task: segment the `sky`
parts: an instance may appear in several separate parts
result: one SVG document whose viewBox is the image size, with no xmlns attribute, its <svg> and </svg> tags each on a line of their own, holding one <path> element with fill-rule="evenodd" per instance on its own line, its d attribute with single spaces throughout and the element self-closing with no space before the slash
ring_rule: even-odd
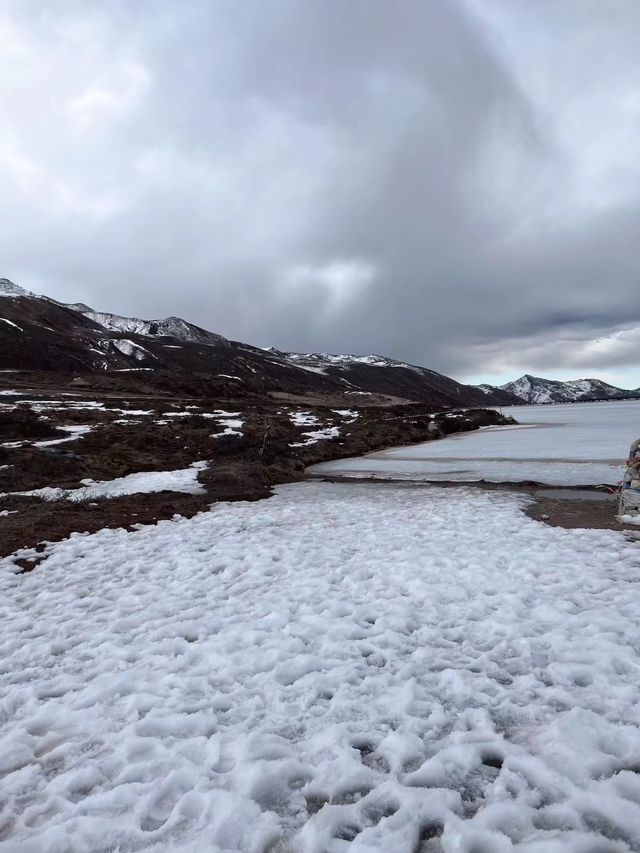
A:
<svg viewBox="0 0 640 853">
<path fill-rule="evenodd" d="M 640 3 L 634 0 L 182 0 L 0 0 L 0 277 L 61 300 L 86 302 L 97 309 L 150 318 L 178 315 L 230 338 L 295 351 L 378 353 L 430 367 L 465 381 L 505 382 L 525 372 L 562 379 L 595 376 L 626 387 L 640 387 Z"/>
</svg>

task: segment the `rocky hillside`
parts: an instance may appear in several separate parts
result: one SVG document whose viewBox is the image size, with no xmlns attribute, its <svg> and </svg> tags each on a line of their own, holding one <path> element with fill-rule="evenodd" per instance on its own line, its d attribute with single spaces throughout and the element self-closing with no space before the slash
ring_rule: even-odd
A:
<svg viewBox="0 0 640 853">
<path fill-rule="evenodd" d="M 522 402 L 533 404 L 543 404 L 638 398 L 640 394 L 639 390 L 632 391 L 618 388 L 600 380 L 591 378 L 563 382 L 525 374 L 517 380 L 501 385 L 500 389 L 519 398 Z M 488 389 L 492 386 L 482 386 Z"/>
<path fill-rule="evenodd" d="M 97 311 L 82 303 L 66 304 L 25 290 L 5 279 L 0 280 L 0 371 L 52 372 L 80 377 L 85 376 L 119 379 L 119 384 L 136 382 L 139 389 L 171 388 L 173 392 L 196 394 L 200 386 L 208 395 L 262 396 L 273 393 L 340 398 L 353 403 L 379 402 L 381 398 L 422 402 L 441 407 L 504 405 L 518 401 L 509 393 L 496 388 L 490 392 L 460 383 L 434 371 L 379 356 L 366 356 L 286 353 L 272 349 L 265 350 L 228 339 L 175 317 L 158 320 L 146 320 Z"/>
</svg>

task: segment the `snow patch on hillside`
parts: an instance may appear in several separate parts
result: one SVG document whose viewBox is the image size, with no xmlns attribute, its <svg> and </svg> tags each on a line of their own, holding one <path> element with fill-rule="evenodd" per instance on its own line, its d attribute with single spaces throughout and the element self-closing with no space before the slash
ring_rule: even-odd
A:
<svg viewBox="0 0 640 853">
<path fill-rule="evenodd" d="M 23 332 L 24 330 L 19 326 L 15 323 L 5 318 L 0 318 L 0 322 L 1 321 L 12 327 L 16 328 L 18 331 Z"/>
<path fill-rule="evenodd" d="M 421 375 L 430 376 L 438 376 L 439 374 L 426 368 L 374 354 L 365 355 L 318 353 L 304 353 L 282 352 L 270 347 L 269 352 L 276 354 L 298 367 L 319 372 L 325 372 L 328 367 L 343 367 L 348 368 L 360 365 L 376 367 L 408 369 Z"/>
<path fill-rule="evenodd" d="M 309 411 L 298 411 L 290 413 L 289 417 L 292 424 L 299 426 L 315 425 L 320 423 L 318 417 Z"/>
<path fill-rule="evenodd" d="M 56 428 L 69 434 L 68 436 L 61 438 L 34 442 L 34 446 L 39 447 L 47 447 L 69 442 L 74 440 L 90 432 L 94 428 L 90 425 L 70 425 L 68 426 L 61 426 Z"/>
<path fill-rule="evenodd" d="M 307 437 L 305 441 L 301 442 L 290 443 L 289 447 L 299 447 L 308 446 L 317 443 L 318 441 L 336 438 L 340 436 L 340 428 L 336 426 L 329 426 L 316 430 L 303 432 L 302 435 Z"/>
<path fill-rule="evenodd" d="M 207 468 L 208 462 L 195 462 L 189 468 L 170 471 L 135 473 L 108 481 L 81 480 L 83 487 L 75 489 L 67 489 L 48 487 L 33 490 L 7 493 L 18 496 L 37 497 L 49 501 L 62 499 L 75 502 L 104 498 L 111 498 L 126 495 L 168 491 L 196 494 L 204 492 L 204 487 L 198 481 L 198 472 Z"/>
<path fill-rule="evenodd" d="M 227 435 L 243 436 L 242 428 L 244 425 L 244 420 L 239 418 L 229 417 L 224 418 L 219 418 L 219 425 L 225 427 L 222 431 L 210 434 L 212 438 L 216 438 Z"/>
<path fill-rule="evenodd" d="M 127 356 L 135 358 L 137 360 L 143 360 L 148 357 L 155 357 L 143 347 L 128 339 L 118 339 L 113 341 L 113 346 L 123 354 Z"/>
</svg>

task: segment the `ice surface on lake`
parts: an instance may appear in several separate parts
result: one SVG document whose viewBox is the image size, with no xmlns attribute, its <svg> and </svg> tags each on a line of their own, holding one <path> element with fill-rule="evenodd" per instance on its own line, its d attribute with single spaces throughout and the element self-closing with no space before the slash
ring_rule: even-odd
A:
<svg viewBox="0 0 640 853">
<path fill-rule="evenodd" d="M 615 532 L 553 529 L 526 518 L 515 495 L 413 485 L 308 483 L 282 487 L 274 498 L 258 503 L 217 504 L 207 513 L 130 532 L 121 529 L 76 536 L 48 549 L 48 559 L 28 574 L 18 575 L 11 560 L 0 561 L 0 853 L 97 853 L 152 850 L 161 853 L 390 853 L 507 853 L 629 853 L 640 850 L 640 671 L 638 662 L 640 557 L 638 547 Z"/>
<path fill-rule="evenodd" d="M 622 402 L 512 407 L 504 407 L 504 414 L 515 417 L 522 426 L 516 428 L 500 427 L 459 434 L 435 441 L 383 451 L 358 458 L 322 463 L 311 468 L 312 473 L 335 476 L 349 476 L 427 480 L 449 480 L 472 481 L 482 479 L 498 482 L 513 482 L 532 480 L 557 485 L 615 484 L 624 474 L 624 465 L 631 442 L 640 436 L 640 400 Z"/>
</svg>

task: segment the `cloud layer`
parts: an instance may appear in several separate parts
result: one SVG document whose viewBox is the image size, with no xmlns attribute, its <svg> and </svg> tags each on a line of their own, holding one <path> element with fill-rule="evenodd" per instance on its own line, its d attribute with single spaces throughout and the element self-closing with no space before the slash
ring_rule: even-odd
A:
<svg viewBox="0 0 640 853">
<path fill-rule="evenodd" d="M 287 349 L 382 352 L 461 376 L 505 378 L 521 371 L 630 377 L 640 361 L 640 161 L 637 156 L 640 139 L 640 6 L 633 0 L 573 0 L 516 4 L 506 0 L 404 0 L 396 5 L 383 0 L 229 0 L 73 2 L 6 0 L 0 4 L 0 119 L 0 191 L 2 275 L 58 298 L 86 301 L 98 308 L 150 316 L 177 314 L 231 337 Z"/>
</svg>

